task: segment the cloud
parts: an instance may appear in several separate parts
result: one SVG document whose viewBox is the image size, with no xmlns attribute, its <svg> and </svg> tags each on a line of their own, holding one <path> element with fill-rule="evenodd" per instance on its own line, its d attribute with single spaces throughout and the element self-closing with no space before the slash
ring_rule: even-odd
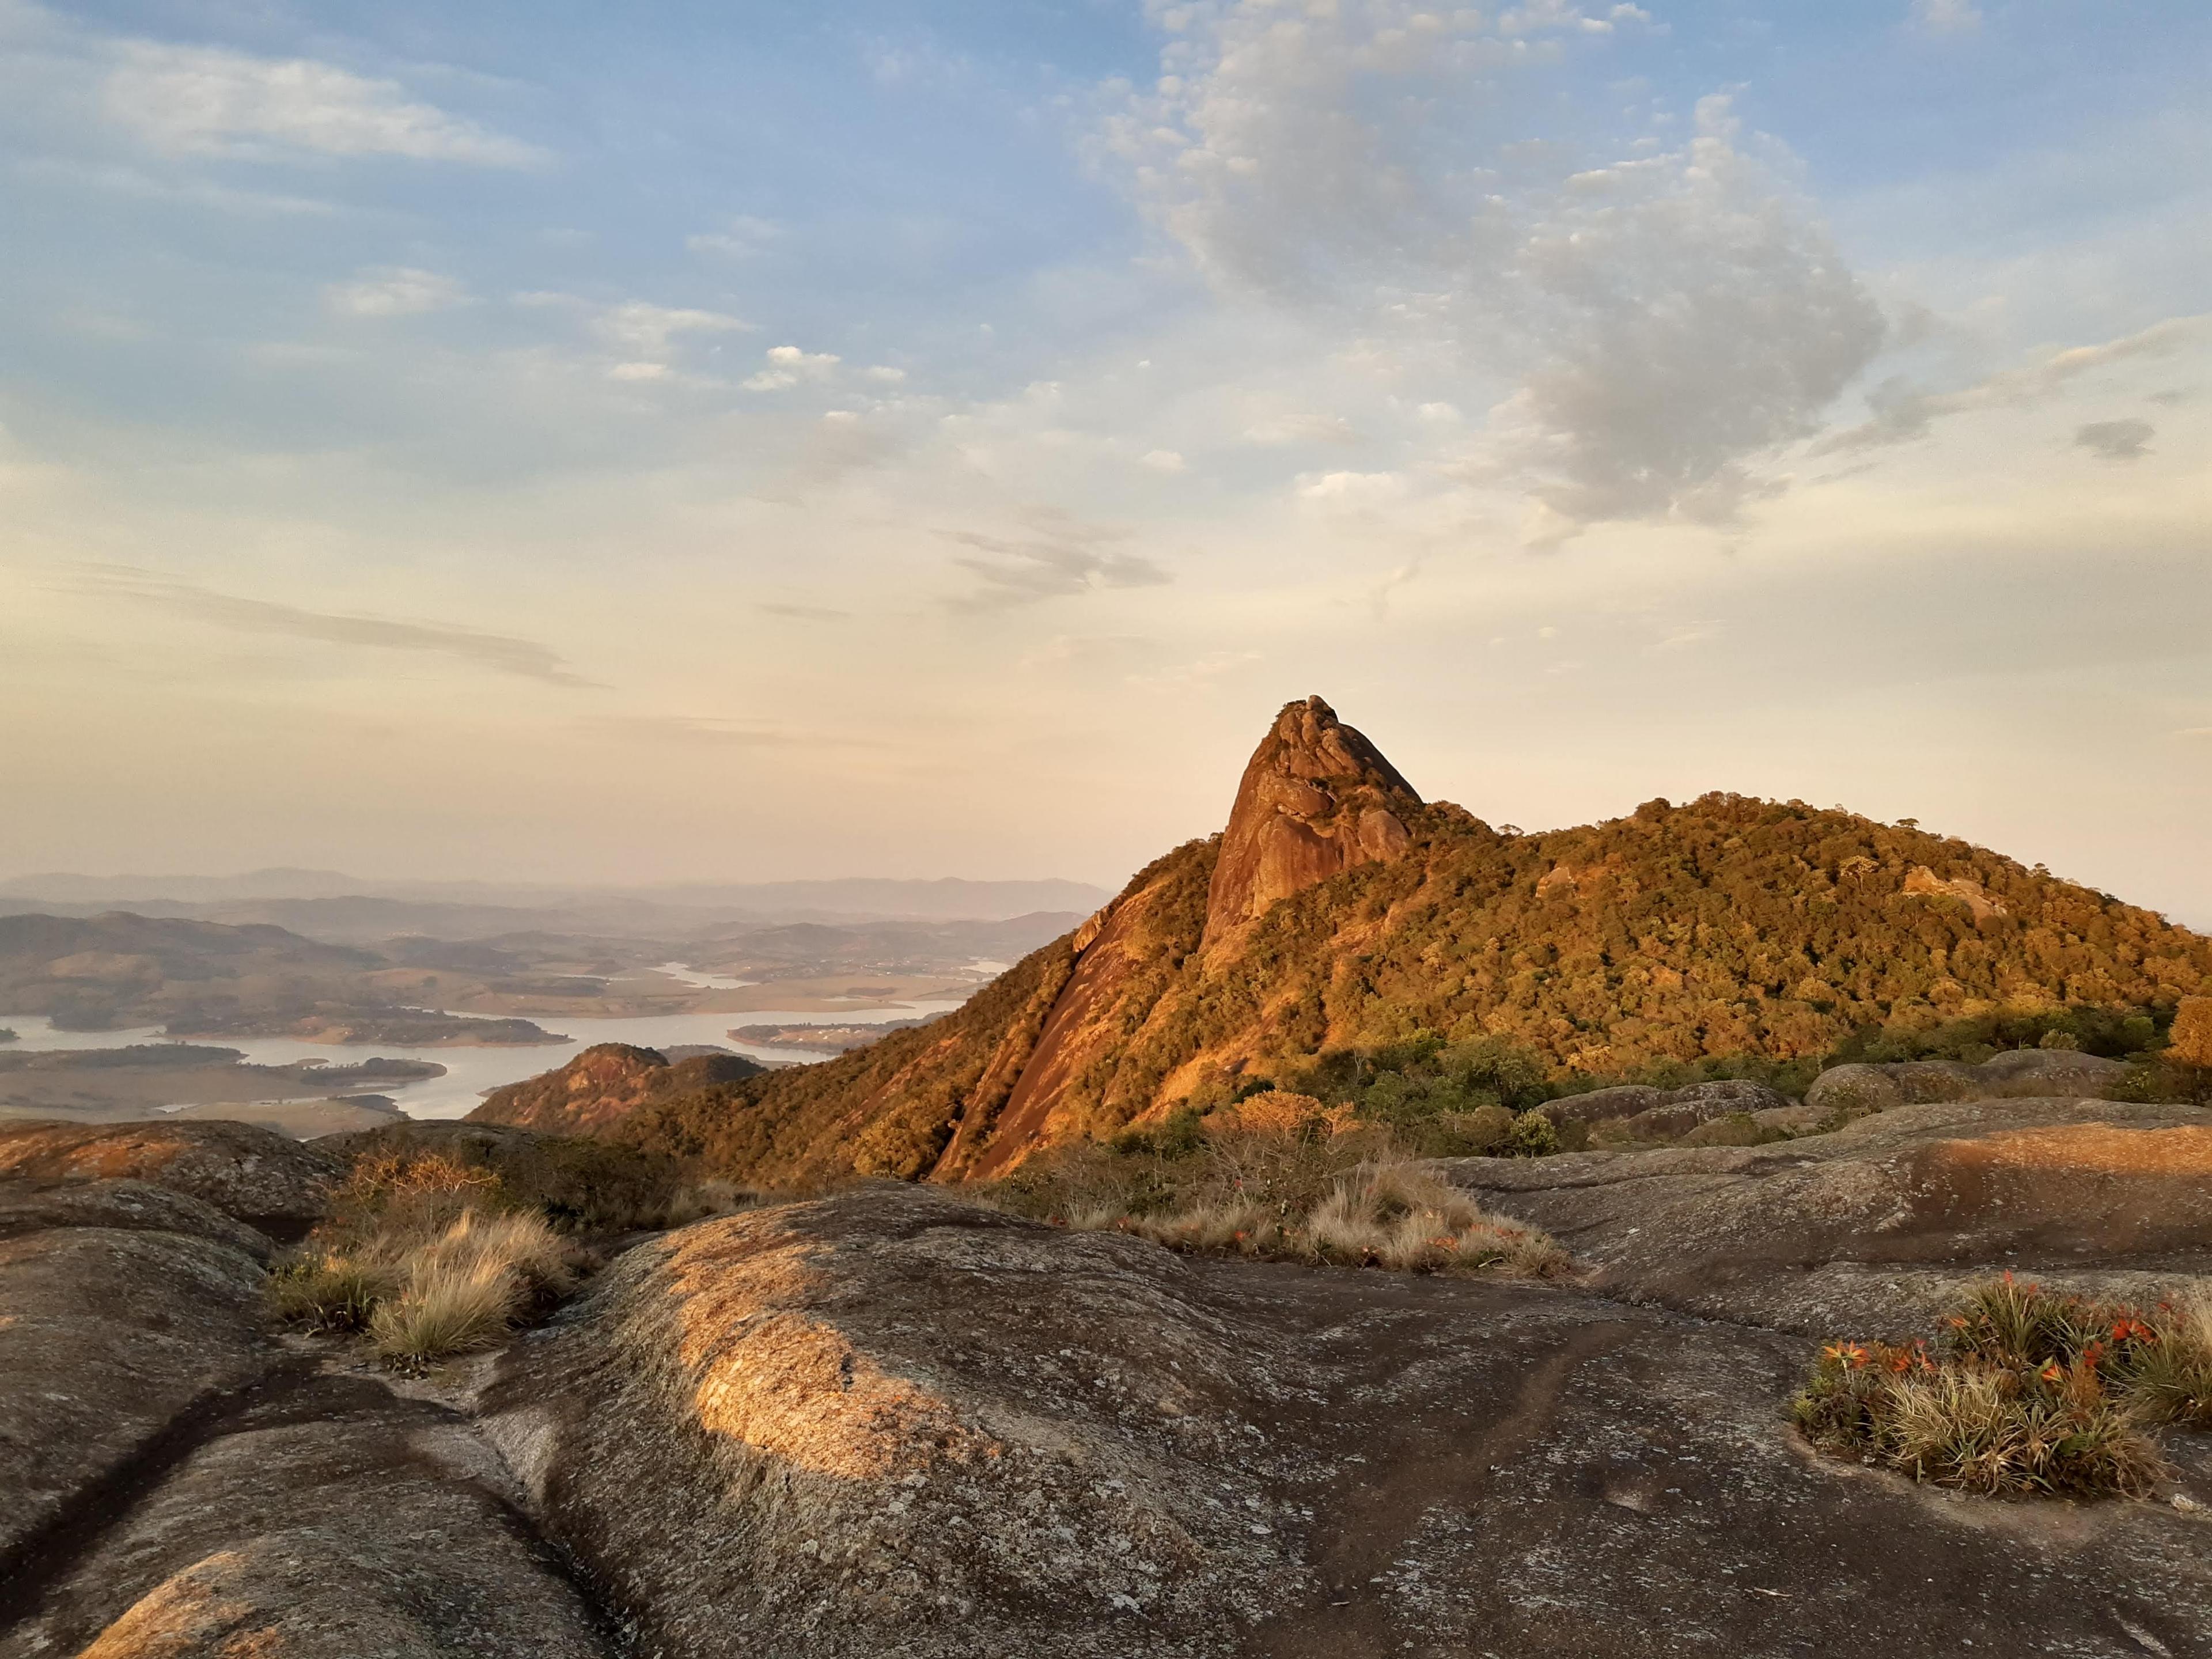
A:
<svg viewBox="0 0 2212 1659">
<path fill-rule="evenodd" d="M 1165 449 L 1153 449 L 1140 458 L 1139 464 L 1152 470 L 1170 475 L 1184 473 L 1188 471 L 1188 462 L 1180 453 Z"/>
<path fill-rule="evenodd" d="M 1955 391 L 1938 393 L 1922 391 L 1894 378 L 1875 389 L 1869 398 L 1873 417 L 1861 424 L 1825 438 L 1812 447 L 1812 454 L 1853 453 L 1915 441 L 1926 436 L 1936 419 L 1987 409 L 2028 406 L 2057 396 L 2070 380 L 2118 362 L 2167 352 L 2197 329 L 2200 318 L 2175 318 L 2109 343 L 2063 349 L 2026 368 L 2001 372 Z"/>
<path fill-rule="evenodd" d="M 742 382 L 746 390 L 771 391 L 787 389 L 808 380 L 818 380 L 826 379 L 842 362 L 837 355 L 823 353 L 810 354 L 793 345 L 784 345 L 769 349 L 764 355 L 768 367 Z"/>
<path fill-rule="evenodd" d="M 756 257 L 784 235 L 783 227 L 773 222 L 750 216 L 739 216 L 730 222 L 726 231 L 695 234 L 686 239 L 686 247 L 692 252 L 741 259 Z"/>
<path fill-rule="evenodd" d="M 1169 584 L 1171 575 L 1150 560 L 1111 550 L 1111 544 L 1127 538 L 1127 532 L 1079 523 L 1056 511 L 1040 508 L 1030 514 L 1032 534 L 1006 538 L 973 531 L 939 531 L 939 536 L 989 556 L 959 556 L 954 562 L 985 584 L 980 591 L 951 601 L 955 609 L 972 611 L 994 610 L 1100 589 L 1142 587 Z"/>
<path fill-rule="evenodd" d="M 591 732 L 626 738 L 675 742 L 706 746 L 744 748 L 816 748 L 829 741 L 814 735 L 748 721 L 711 716 L 649 715 L 599 716 L 578 722 Z M 872 743 L 846 746 L 877 746 Z"/>
<path fill-rule="evenodd" d="M 1474 381 L 1504 373 L 1515 388 L 1496 404 L 1472 469 L 1525 489 L 1561 535 L 1605 519 L 1727 520 L 1765 491 L 1751 468 L 1779 446 L 1804 436 L 1882 344 L 1881 313 L 1827 234 L 1778 174 L 1744 146 L 1725 98 L 1703 100 L 1693 137 L 1671 149 L 1642 140 L 1595 167 L 1564 145 L 1502 145 L 1484 118 L 1516 68 L 1649 22 L 1635 6 L 1589 9 L 1557 0 L 1486 16 L 1401 0 L 1292 8 L 1258 0 L 1157 9 L 1170 33 L 1158 81 L 1108 122 L 1103 141 L 1137 198 L 1219 292 L 1298 310 L 1378 342 L 1375 350 L 1433 374 L 1439 364 Z"/>
<path fill-rule="evenodd" d="M 2147 445 L 2156 431 L 2151 424 L 2140 419 L 2124 419 L 2085 424 L 2077 428 L 2073 443 L 2106 461 L 2122 462 L 2136 460 L 2149 453 Z"/>
<path fill-rule="evenodd" d="M 635 300 L 612 307 L 598 319 L 601 334 L 642 358 L 657 360 L 667 356 L 679 334 L 750 332 L 757 326 L 736 317 L 702 309 L 669 307 Z M 521 296 L 526 303 L 557 302 L 562 296 Z"/>
<path fill-rule="evenodd" d="M 127 566 L 101 566 L 80 589 L 129 599 L 190 619 L 244 631 L 277 635 L 326 643 L 441 655 L 504 674 L 568 688 L 605 689 L 577 673 L 551 648 L 532 641 L 434 623 L 313 611 L 278 603 L 222 593 Z"/>
<path fill-rule="evenodd" d="M 362 77 L 332 65 L 307 59 L 276 60 L 225 50 L 137 40 L 124 42 L 100 91 L 103 111 L 167 153 L 257 156 L 295 150 L 343 156 L 389 155 L 501 167 L 527 167 L 549 160 L 546 152 L 425 104 L 410 100 L 398 82 Z"/>
<path fill-rule="evenodd" d="M 1984 17 L 1973 0 L 1912 0 L 1910 16 L 1912 26 L 1926 33 L 1939 35 L 1954 35 L 1973 32 L 1981 25 Z"/>
<path fill-rule="evenodd" d="M 839 621 L 849 619 L 852 613 L 847 611 L 816 605 L 783 602 L 760 602 L 754 608 L 764 613 L 810 621 Z"/>
<path fill-rule="evenodd" d="M 360 317 L 388 317 L 420 314 L 468 303 L 470 297 L 464 287 L 453 278 L 416 267 L 387 267 L 362 272 L 354 283 L 326 286 L 323 292 L 326 307 L 336 313 Z"/>
</svg>

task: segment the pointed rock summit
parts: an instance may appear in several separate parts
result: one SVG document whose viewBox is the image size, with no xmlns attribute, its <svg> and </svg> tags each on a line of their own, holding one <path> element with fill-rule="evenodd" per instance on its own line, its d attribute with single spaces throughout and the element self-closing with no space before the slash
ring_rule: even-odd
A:
<svg viewBox="0 0 2212 1659">
<path fill-rule="evenodd" d="M 1317 695 L 1285 705 L 1244 770 L 1212 878 L 1204 940 L 1209 945 L 1264 912 L 1275 902 L 1364 863 L 1395 860 L 1411 841 L 1402 813 L 1422 804 L 1416 792 L 1363 733 L 1340 722 L 1333 709 Z"/>
</svg>

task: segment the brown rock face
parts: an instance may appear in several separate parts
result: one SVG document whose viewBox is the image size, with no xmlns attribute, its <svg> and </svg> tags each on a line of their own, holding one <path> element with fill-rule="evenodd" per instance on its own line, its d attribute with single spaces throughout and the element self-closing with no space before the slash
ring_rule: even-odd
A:
<svg viewBox="0 0 2212 1659">
<path fill-rule="evenodd" d="M 1284 708 L 1243 773 L 1212 877 L 1205 933 L 1208 947 L 1284 898 L 1364 863 L 1392 861 L 1404 853 L 1411 839 L 1400 812 L 1421 804 L 1419 797 L 1385 757 L 1358 731 L 1344 725 L 1318 696 Z"/>
</svg>

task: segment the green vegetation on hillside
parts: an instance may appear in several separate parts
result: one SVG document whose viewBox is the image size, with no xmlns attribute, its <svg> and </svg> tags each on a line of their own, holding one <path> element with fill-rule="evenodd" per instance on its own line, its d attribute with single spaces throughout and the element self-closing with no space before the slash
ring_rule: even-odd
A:
<svg viewBox="0 0 2212 1659">
<path fill-rule="evenodd" d="M 2142 910 L 1958 841 L 1808 805 L 1714 793 L 1679 808 L 1652 801 L 1622 820 L 1538 836 L 1504 836 L 1449 805 L 1413 813 L 1413 846 L 1397 862 L 1368 865 L 1295 895 L 1217 948 L 1200 949 L 1214 843 L 1191 842 L 1133 881 L 1145 911 L 1080 1000 L 1094 1036 L 1053 1098 L 1048 1139 L 1108 1140 L 1136 1121 L 1228 1101 L 1258 1079 L 1337 1097 L 1354 1081 L 1367 1116 L 1468 1111 L 1625 1079 L 1674 1084 L 1737 1075 L 1801 1091 L 1823 1064 L 1846 1058 L 1973 1057 L 2029 1041 L 2124 1055 L 2157 1046 L 2179 1000 L 2212 988 L 2212 943 Z M 969 1137 L 992 1124 L 1073 963 L 1066 940 L 1034 954 L 954 1015 L 838 1060 L 657 1105 L 617 1127 L 621 1139 L 701 1160 L 738 1178 L 779 1181 L 857 1171 L 910 1177 L 930 1171 L 965 1119 Z M 1492 1069 L 1479 1079 L 1462 1062 L 1480 1053 Z"/>
</svg>

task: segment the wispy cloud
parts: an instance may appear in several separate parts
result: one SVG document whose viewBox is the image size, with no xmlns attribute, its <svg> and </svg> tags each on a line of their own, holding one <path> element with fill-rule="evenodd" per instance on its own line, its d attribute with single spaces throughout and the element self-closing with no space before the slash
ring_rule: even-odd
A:
<svg viewBox="0 0 2212 1659">
<path fill-rule="evenodd" d="M 787 602 L 760 602 L 754 608 L 765 613 L 804 620 L 822 621 L 834 621 L 848 619 L 852 613 L 847 611 L 823 606 Z"/>
<path fill-rule="evenodd" d="M 389 317 L 421 314 L 467 303 L 471 298 L 464 286 L 450 276 L 414 267 L 381 267 L 362 272 L 353 283 L 328 285 L 324 291 L 325 307 L 338 314 L 362 317 Z"/>
<path fill-rule="evenodd" d="M 387 155 L 500 167 L 527 167 L 549 160 L 544 150 L 409 97 L 396 82 L 367 78 L 325 63 L 306 59 L 274 60 L 227 50 L 137 40 L 122 43 L 101 91 L 101 106 L 110 118 L 137 131 L 159 149 L 174 154 L 266 155 L 292 150 L 343 156 Z"/>
<path fill-rule="evenodd" d="M 642 714 L 597 717 L 579 723 L 589 731 L 630 738 L 680 743 L 703 746 L 752 749 L 786 748 L 874 748 L 884 746 L 880 740 L 830 736 L 770 725 L 763 722 L 714 716 L 673 714 Z"/>
<path fill-rule="evenodd" d="M 1927 33 L 1940 35 L 1955 35 L 1971 33 L 1979 27 L 1984 17 L 1973 0 L 1911 0 L 1911 20 L 1914 27 Z"/>
<path fill-rule="evenodd" d="M 133 567 L 99 566 L 86 580 L 64 586 L 133 600 L 182 617 L 242 631 L 275 635 L 321 642 L 442 656 L 497 672 L 567 688 L 607 689 L 572 670 L 560 655 L 541 642 L 438 623 L 314 611 L 288 605 L 217 592 Z"/>
<path fill-rule="evenodd" d="M 940 537 L 988 556 L 961 556 L 954 562 L 982 580 L 982 589 L 951 601 L 956 610 L 994 610 L 1100 589 L 1152 586 L 1170 583 L 1172 575 L 1149 559 L 1111 549 L 1128 533 L 1115 528 L 1083 524 L 1055 511 L 1040 510 L 1030 514 L 1033 532 L 1028 536 L 1006 537 L 970 531 L 938 531 Z"/>
<path fill-rule="evenodd" d="M 2133 418 L 2087 423 L 2077 428 L 2073 443 L 2102 460 L 2116 462 L 2134 461 L 2150 453 L 2148 446 L 2156 430 L 2148 422 Z"/>
<path fill-rule="evenodd" d="M 2004 371 L 1948 393 L 1923 392 L 1894 379 L 1871 393 L 1872 419 L 1820 440 L 1812 448 L 1813 454 L 1852 453 L 1913 442 L 1926 436 L 1936 419 L 1993 408 L 2028 406 L 2057 397 L 2069 382 L 2093 371 L 2131 358 L 2163 354 L 2180 343 L 2201 325 L 2201 318 L 2172 318 L 2136 333 L 2099 344 L 2066 349 L 2025 368 Z"/>
<path fill-rule="evenodd" d="M 750 216 L 739 216 L 730 222 L 726 230 L 695 234 L 686 239 L 686 248 L 694 252 L 713 254 L 732 258 L 750 258 L 762 252 L 783 236 L 783 228 L 774 222 Z"/>
</svg>

